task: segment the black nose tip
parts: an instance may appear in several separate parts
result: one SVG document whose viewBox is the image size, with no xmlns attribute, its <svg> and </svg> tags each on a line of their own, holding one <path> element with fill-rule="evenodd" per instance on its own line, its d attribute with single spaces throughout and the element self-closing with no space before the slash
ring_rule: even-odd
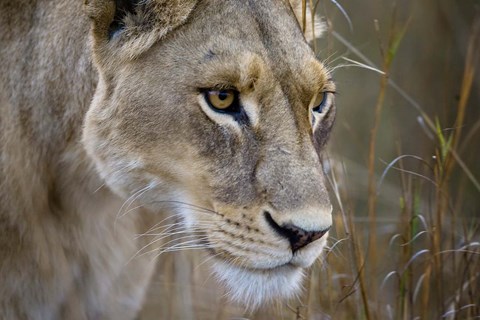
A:
<svg viewBox="0 0 480 320">
<path fill-rule="evenodd" d="M 271 216 L 269 212 L 265 212 L 265 217 L 270 226 L 280 235 L 288 239 L 291 246 L 292 252 L 294 252 L 314 241 L 319 239 L 327 233 L 330 228 L 318 231 L 307 231 L 303 229 L 290 224 L 285 225 L 281 226 L 276 223 Z"/>
</svg>

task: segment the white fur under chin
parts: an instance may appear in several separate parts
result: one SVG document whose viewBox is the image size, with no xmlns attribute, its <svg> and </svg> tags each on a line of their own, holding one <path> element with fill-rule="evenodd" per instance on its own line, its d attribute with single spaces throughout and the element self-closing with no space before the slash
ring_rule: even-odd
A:
<svg viewBox="0 0 480 320">
<path fill-rule="evenodd" d="M 230 299 L 240 303 L 252 310 L 256 309 L 261 305 L 277 299 L 286 300 L 298 294 L 301 290 L 304 274 L 303 269 L 295 266 L 287 265 L 275 269 L 265 270 L 254 270 L 242 268 L 220 261 L 216 261 L 213 265 L 213 270 L 216 277 L 219 281 L 225 285 L 228 291 L 227 294 Z"/>
</svg>

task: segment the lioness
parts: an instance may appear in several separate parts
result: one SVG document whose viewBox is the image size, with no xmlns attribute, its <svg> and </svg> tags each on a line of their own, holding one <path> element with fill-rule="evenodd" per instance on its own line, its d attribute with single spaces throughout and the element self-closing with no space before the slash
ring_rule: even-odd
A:
<svg viewBox="0 0 480 320">
<path fill-rule="evenodd" d="M 232 298 L 252 307 L 270 299 L 289 297 L 300 289 L 303 269 L 311 265 L 323 250 L 331 223 L 331 208 L 324 182 L 320 154 L 330 132 L 335 115 L 334 98 L 335 87 L 325 67 L 314 56 L 297 21 L 302 15 L 302 0 L 87 0 L 83 3 L 71 0 L 0 0 L 0 319 L 133 319 L 140 309 L 154 268 L 152 254 L 138 254 L 150 244 L 141 236 L 166 216 L 175 216 L 179 224 L 164 232 L 190 230 L 189 242 L 207 249 L 215 275 L 230 290 Z"/>
</svg>

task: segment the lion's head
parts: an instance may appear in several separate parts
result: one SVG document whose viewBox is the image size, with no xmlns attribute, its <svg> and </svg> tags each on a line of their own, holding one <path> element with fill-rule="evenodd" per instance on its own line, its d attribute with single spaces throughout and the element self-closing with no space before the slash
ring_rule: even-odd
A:
<svg viewBox="0 0 480 320">
<path fill-rule="evenodd" d="M 169 207 L 172 214 L 178 214 L 197 241 L 211 253 L 215 273 L 226 285 L 235 299 L 251 305 L 277 297 L 287 297 L 297 292 L 301 284 L 303 270 L 316 260 L 324 247 L 328 231 L 332 224 L 331 207 L 324 181 L 320 156 L 331 129 L 335 114 L 334 95 L 335 88 L 327 70 L 317 59 L 305 39 L 296 17 L 301 1 L 264 0 L 260 1 L 188 0 L 116 1 L 91 0 L 87 7 L 92 20 L 92 37 L 94 60 L 99 73 L 99 83 L 85 122 L 83 143 L 109 187 L 126 199 L 131 197 L 150 209 Z"/>
</svg>

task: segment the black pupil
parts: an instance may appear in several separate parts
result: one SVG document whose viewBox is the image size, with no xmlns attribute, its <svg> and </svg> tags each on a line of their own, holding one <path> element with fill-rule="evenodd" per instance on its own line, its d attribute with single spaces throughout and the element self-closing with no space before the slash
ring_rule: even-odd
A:
<svg viewBox="0 0 480 320">
<path fill-rule="evenodd" d="M 224 91 L 221 91 L 220 93 L 219 91 L 218 98 L 223 101 L 224 100 L 228 98 L 228 93 Z"/>
</svg>

